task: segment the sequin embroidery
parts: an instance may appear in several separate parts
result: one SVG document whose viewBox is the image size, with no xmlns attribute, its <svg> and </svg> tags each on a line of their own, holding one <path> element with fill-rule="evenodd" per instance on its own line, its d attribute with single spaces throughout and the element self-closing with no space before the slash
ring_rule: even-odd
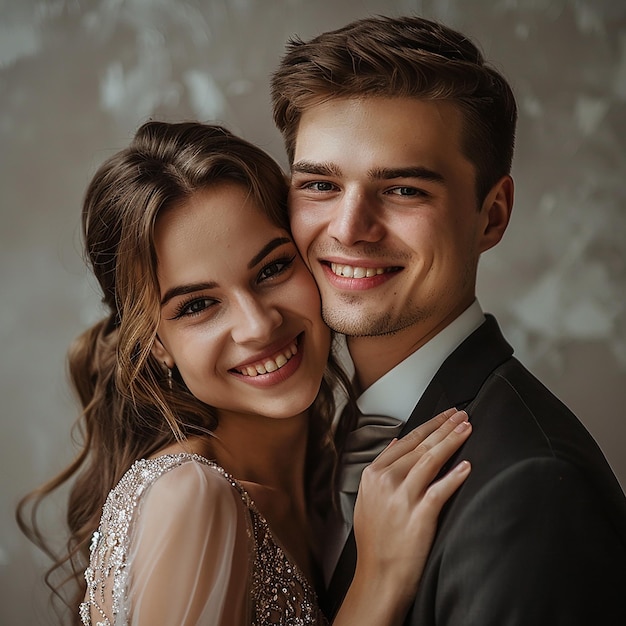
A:
<svg viewBox="0 0 626 626">
<path fill-rule="evenodd" d="M 100 526 L 93 536 L 90 548 L 90 562 L 84 574 L 87 585 L 86 597 L 79 610 L 82 623 L 86 626 L 123 626 L 129 624 L 130 616 L 127 612 L 128 572 L 127 556 L 129 552 L 133 525 L 138 507 L 145 492 L 162 475 L 186 462 L 194 461 L 210 467 L 224 478 L 236 491 L 248 510 L 250 539 L 253 543 L 250 588 L 252 626 L 278 625 L 291 626 L 322 625 L 327 623 L 322 614 L 314 591 L 298 567 L 291 561 L 272 535 L 269 526 L 242 485 L 217 464 L 199 455 L 181 453 L 136 461 L 110 493 L 104 505 Z M 106 581 L 114 582 L 108 592 L 112 595 L 111 616 L 105 612 Z M 94 623 L 91 618 L 92 611 L 99 616 Z"/>
</svg>

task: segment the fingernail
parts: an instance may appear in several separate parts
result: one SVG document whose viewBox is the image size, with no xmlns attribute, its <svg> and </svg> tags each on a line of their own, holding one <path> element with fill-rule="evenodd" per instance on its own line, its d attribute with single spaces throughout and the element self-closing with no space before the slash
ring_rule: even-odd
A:
<svg viewBox="0 0 626 626">
<path fill-rule="evenodd" d="M 460 433 L 466 430 L 469 426 L 469 422 L 465 421 L 463 421 L 455 427 L 454 431 L 458 433 Z"/>
<path fill-rule="evenodd" d="M 455 471 L 459 473 L 464 473 L 470 470 L 471 469 L 471 465 L 468 460 L 464 460 L 455 466 L 454 471 Z"/>
<path fill-rule="evenodd" d="M 454 423 L 459 423 L 462 421 L 467 421 L 468 417 L 465 411 L 457 411 L 457 412 L 453 414 L 450 418 L 450 420 Z"/>
</svg>

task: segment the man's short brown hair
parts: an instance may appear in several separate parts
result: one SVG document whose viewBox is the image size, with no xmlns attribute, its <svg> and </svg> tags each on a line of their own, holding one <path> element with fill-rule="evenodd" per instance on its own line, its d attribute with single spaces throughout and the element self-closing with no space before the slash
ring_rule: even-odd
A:
<svg viewBox="0 0 626 626">
<path fill-rule="evenodd" d="M 297 130 L 302 113 L 312 106 L 331 99 L 362 97 L 412 97 L 427 100 L 444 100 L 454 103 L 463 116 L 462 151 L 476 168 L 476 192 L 480 204 L 493 185 L 503 176 L 510 173 L 513 155 L 517 108 L 511 87 L 502 75 L 486 63 L 480 50 L 466 36 L 439 23 L 417 17 L 393 18 L 378 16 L 358 20 L 340 29 L 324 33 L 306 42 L 297 37 L 290 39 L 286 47 L 286 53 L 271 81 L 274 121 L 284 137 L 289 163 L 293 162 Z"/>
</svg>

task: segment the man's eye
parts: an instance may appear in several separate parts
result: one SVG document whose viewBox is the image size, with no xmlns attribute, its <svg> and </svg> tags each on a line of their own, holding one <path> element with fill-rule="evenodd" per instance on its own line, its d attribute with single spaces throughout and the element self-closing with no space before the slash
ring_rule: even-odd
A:
<svg viewBox="0 0 626 626">
<path fill-rule="evenodd" d="M 312 182 L 305 185 L 305 188 L 311 190 L 319 192 L 325 192 L 334 190 L 334 186 L 332 183 L 325 181 L 315 181 L 317 182 Z"/>
<path fill-rule="evenodd" d="M 414 196 L 420 194 L 419 190 L 413 187 L 405 186 L 401 186 L 390 189 L 390 193 L 397 195 L 404 196 Z"/>
</svg>

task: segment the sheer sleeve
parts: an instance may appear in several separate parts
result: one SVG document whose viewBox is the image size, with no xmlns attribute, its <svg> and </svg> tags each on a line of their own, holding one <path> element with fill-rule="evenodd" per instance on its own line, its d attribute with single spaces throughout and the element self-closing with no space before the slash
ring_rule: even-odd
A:
<svg viewBox="0 0 626 626">
<path fill-rule="evenodd" d="M 246 626 L 252 623 L 319 625 L 326 623 L 320 610 L 315 593 L 304 575 L 276 541 L 267 522 L 257 509 L 245 488 L 218 465 L 200 456 L 181 453 L 136 461 L 110 493 L 104 505 L 100 524 L 92 539 L 89 566 L 85 569 L 86 595 L 78 610 L 84 626 Z"/>
<path fill-rule="evenodd" d="M 249 591 L 251 552 L 248 512 L 238 493 L 225 478 L 212 468 L 196 462 L 187 462 L 171 470 L 155 481 L 143 498 L 133 530 L 128 557 L 128 574 L 127 613 L 133 626 L 158 625 L 205 626 L 240 625 L 249 624 Z"/>
</svg>

